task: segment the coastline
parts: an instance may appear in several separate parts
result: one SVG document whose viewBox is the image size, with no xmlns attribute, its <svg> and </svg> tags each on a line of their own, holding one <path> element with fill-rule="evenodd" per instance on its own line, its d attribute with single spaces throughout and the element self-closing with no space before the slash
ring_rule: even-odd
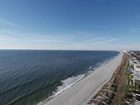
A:
<svg viewBox="0 0 140 105">
<path fill-rule="evenodd" d="M 101 105 L 99 104 L 115 105 L 119 105 L 123 104 L 124 99 L 125 95 L 124 96 L 125 92 L 125 88 L 127 87 L 125 87 L 127 83 L 127 77 L 126 73 L 128 64 L 128 58 L 127 54 L 124 53 L 123 56 L 122 60 L 120 64 L 116 69 L 111 78 L 98 92 L 95 96 L 91 98 L 91 99 L 88 103 L 88 105 L 96 104 L 99 105 L 97 104 Z"/>
<path fill-rule="evenodd" d="M 43 102 L 43 103 L 38 104 L 38 105 L 42 104 L 40 105 L 80 105 L 78 104 L 82 105 L 85 105 L 91 98 L 92 97 L 96 94 L 98 90 L 100 90 L 105 83 L 110 79 L 113 73 L 117 67 L 120 63 L 122 58 L 122 53 L 120 53 L 120 54 L 116 56 L 110 60 L 105 64 L 100 66 L 93 72 L 79 81 L 75 84 L 71 86 L 71 87 L 64 91 L 60 94 L 57 96 L 52 98 L 51 100 Z M 110 66 L 111 65 L 113 66 Z"/>
<path fill-rule="evenodd" d="M 77 80 L 73 82 L 65 87 L 64 87 L 65 88 L 61 90 L 57 89 L 59 90 L 55 92 L 54 95 L 50 96 L 50 100 L 51 99 L 56 97 L 65 91 L 70 88 L 77 83 L 85 78 L 91 74 L 96 70 L 98 70 L 98 68 L 100 68 L 107 64 L 107 63 L 117 56 L 116 54 L 116 56 L 110 59 L 109 59 L 98 65 L 97 66 L 97 67 L 90 69 L 89 67 L 90 70 L 84 74 L 80 74 L 76 76 L 68 77 L 67 79 L 63 80 L 62 81 L 63 85 L 57 87 L 60 88 L 58 87 L 63 87 L 64 84 L 65 86 L 65 83 L 63 83 L 69 79 L 77 78 Z M 79 77 L 80 78 L 78 78 L 78 77 Z"/>
<path fill-rule="evenodd" d="M 114 59 L 114 58 L 120 54 L 119 52 L 118 55 L 115 56 L 109 59 L 108 59 L 101 63 L 95 66 L 96 67 L 91 66 L 89 69 L 89 71 L 84 74 L 80 74 L 76 76 L 69 77 L 66 79 L 61 81 L 63 84 L 62 85 L 57 87 L 57 91 L 55 92 L 45 100 L 44 101 L 40 101 L 40 102 L 36 104 L 38 105 L 44 105 L 44 103 L 46 103 L 53 99 L 54 98 L 55 98 L 61 94 L 66 91 L 73 86 L 88 76 L 100 68 L 104 66 L 109 62 Z M 71 83 L 65 87 L 63 89 L 63 85 L 65 85 L 65 83 L 63 83 L 69 79 L 74 79 L 72 78 L 78 78 L 78 79 L 75 81 Z M 61 88 L 62 87 L 62 89 L 58 89 Z M 78 77 L 80 77 L 79 79 Z"/>
<path fill-rule="evenodd" d="M 89 71 L 85 72 L 87 73 L 76 75 L 78 76 L 74 76 L 68 77 L 68 78 L 61 81 L 62 83 L 62 85 L 57 87 L 57 90 L 53 92 L 53 94 L 46 99 L 37 103 L 37 105 L 44 105 L 44 103 L 46 103 L 54 98 L 55 98 L 59 95 L 66 91 L 74 85 L 76 84 L 91 74 L 97 70 L 105 65 L 121 53 L 119 52 L 118 54 L 113 57 L 106 60 L 101 63 L 100 63 L 95 66 L 94 65 L 89 67 Z M 71 83 L 69 83 L 70 81 L 69 80 L 71 79 Z M 76 80 L 73 79 L 77 78 L 76 79 Z"/>
</svg>

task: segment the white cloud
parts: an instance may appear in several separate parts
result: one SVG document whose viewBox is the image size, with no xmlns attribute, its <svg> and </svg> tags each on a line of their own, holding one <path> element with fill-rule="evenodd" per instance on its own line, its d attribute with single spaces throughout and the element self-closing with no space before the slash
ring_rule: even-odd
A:
<svg viewBox="0 0 140 105">
<path fill-rule="evenodd" d="M 66 33 L 60 34 L 62 33 L 57 33 L 43 34 L 45 35 L 33 33 L 19 32 L 12 31 L 8 30 L 4 30 L 0 29 L 0 49 L 48 49 L 73 50 L 109 50 L 116 49 L 114 50 L 127 49 L 138 49 L 138 48 L 137 44 L 121 43 L 119 42 L 123 42 L 123 41 L 114 37 L 106 37 L 98 33 L 83 32 L 67 34 Z"/>
<path fill-rule="evenodd" d="M 118 41 L 118 39 L 108 38 L 100 36 L 93 35 L 93 38 L 90 37 L 89 39 L 88 37 L 84 38 L 85 39 L 79 37 L 79 35 L 74 37 L 68 37 L 71 35 L 66 35 L 63 37 L 58 37 L 59 35 L 44 35 L 29 33 L 18 33 L 6 31 L 2 30 L 4 31 L 0 31 L 0 44 L 1 42 L 0 48 L 6 48 L 29 49 L 65 49 L 69 50 L 70 49 L 79 50 L 83 49 L 82 50 L 86 49 L 85 50 L 105 49 L 106 49 L 108 45 Z M 58 36 L 56 37 L 54 36 Z"/>
<path fill-rule="evenodd" d="M 57 38 L 45 35 L 36 34 L 30 33 L 19 33 L 5 32 L 0 32 L 0 41 L 14 41 L 29 42 L 40 42 L 41 44 L 41 42 L 56 43 L 71 42 L 69 40 L 65 40 L 62 38 Z"/>
<path fill-rule="evenodd" d="M 14 27 L 20 29 L 24 29 L 24 27 L 13 22 L 6 19 L 4 19 L 0 18 L 0 24 L 4 26 L 10 27 Z"/>
</svg>

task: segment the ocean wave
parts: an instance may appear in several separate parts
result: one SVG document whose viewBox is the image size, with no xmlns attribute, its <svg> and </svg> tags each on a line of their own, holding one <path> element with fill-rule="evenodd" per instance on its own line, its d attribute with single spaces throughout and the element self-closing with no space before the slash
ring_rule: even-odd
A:
<svg viewBox="0 0 140 105">
<path fill-rule="evenodd" d="M 59 95 L 63 92 L 65 91 L 74 85 L 78 82 L 92 73 L 99 68 L 105 65 L 111 60 L 114 58 L 115 57 L 108 59 L 103 62 L 98 64 L 95 66 L 94 65 L 90 66 L 88 71 L 84 74 L 80 74 L 76 76 L 72 76 L 67 78 L 67 79 L 61 81 L 62 83 L 62 85 L 57 87 L 56 91 L 53 92 L 52 96 L 48 97 L 47 100 L 42 101 L 37 104 L 38 105 L 44 105 L 44 103 L 48 102 L 50 100 L 55 97 Z"/>
<path fill-rule="evenodd" d="M 79 81 L 85 77 L 85 74 L 81 74 L 79 75 L 70 77 L 66 79 L 61 81 L 63 85 L 58 87 L 57 90 L 57 92 L 54 92 L 53 97 L 57 96 L 58 95 L 66 90 L 72 86 Z"/>
<path fill-rule="evenodd" d="M 56 91 L 54 92 L 53 93 L 50 97 L 46 98 L 48 99 L 44 101 L 38 103 L 37 105 L 42 105 L 44 103 L 57 96 L 68 89 L 75 84 L 85 77 L 85 74 L 80 74 L 80 75 L 68 77 L 67 79 L 61 81 L 62 83 L 62 85 L 57 87 Z"/>
<path fill-rule="evenodd" d="M 80 74 L 76 76 L 72 76 L 67 78 L 67 79 L 61 81 L 63 85 L 58 87 L 57 86 L 57 91 L 53 93 L 52 97 L 55 97 L 63 92 L 78 82 L 87 76 L 94 72 L 94 70 L 98 69 L 98 68 L 103 66 L 107 64 L 109 61 L 113 59 L 113 58 L 109 59 L 108 59 L 101 63 L 96 66 L 97 67 L 91 66 L 89 67 L 89 71 L 88 71 L 84 74 Z"/>
<path fill-rule="evenodd" d="M 94 70 L 95 70 L 99 67 L 104 65 L 110 60 L 108 60 L 103 62 L 99 64 L 97 64 L 99 65 L 95 67 L 94 65 L 93 65 L 89 67 L 87 72 L 83 74 L 80 74 L 76 76 L 72 76 L 65 79 L 66 80 L 61 80 L 62 85 L 57 87 L 56 91 L 54 91 L 52 95 L 45 100 L 38 103 L 37 105 L 44 105 L 44 103 L 48 102 L 50 100 L 59 95 L 63 92 L 70 88 L 71 87 L 84 78 L 94 72 Z"/>
</svg>

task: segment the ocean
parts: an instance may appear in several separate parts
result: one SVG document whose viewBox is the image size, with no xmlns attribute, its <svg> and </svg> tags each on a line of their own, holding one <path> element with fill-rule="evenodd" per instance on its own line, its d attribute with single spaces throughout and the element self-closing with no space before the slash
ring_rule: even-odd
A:
<svg viewBox="0 0 140 105">
<path fill-rule="evenodd" d="M 0 50 L 0 105 L 40 105 L 39 103 L 43 102 L 44 100 L 49 99 L 56 96 L 76 83 L 92 72 L 98 67 L 102 65 L 114 57 L 119 54 L 119 52 L 113 51 L 71 51 L 39 50 Z"/>
</svg>

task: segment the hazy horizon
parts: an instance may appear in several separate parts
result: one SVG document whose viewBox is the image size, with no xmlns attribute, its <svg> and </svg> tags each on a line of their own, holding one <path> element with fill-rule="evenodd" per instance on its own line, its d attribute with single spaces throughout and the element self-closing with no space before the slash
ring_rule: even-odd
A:
<svg viewBox="0 0 140 105">
<path fill-rule="evenodd" d="M 30 50 L 140 50 L 140 47 L 137 45 L 140 45 L 140 20 L 140 1 L 138 0 L 95 0 L 41 0 L 37 1 L 31 0 L 32 1 L 25 0 L 21 1 L 15 0 L 1 0 L 0 3 L 0 49 L 16 49 L 25 50 L 23 49 Z"/>
</svg>

